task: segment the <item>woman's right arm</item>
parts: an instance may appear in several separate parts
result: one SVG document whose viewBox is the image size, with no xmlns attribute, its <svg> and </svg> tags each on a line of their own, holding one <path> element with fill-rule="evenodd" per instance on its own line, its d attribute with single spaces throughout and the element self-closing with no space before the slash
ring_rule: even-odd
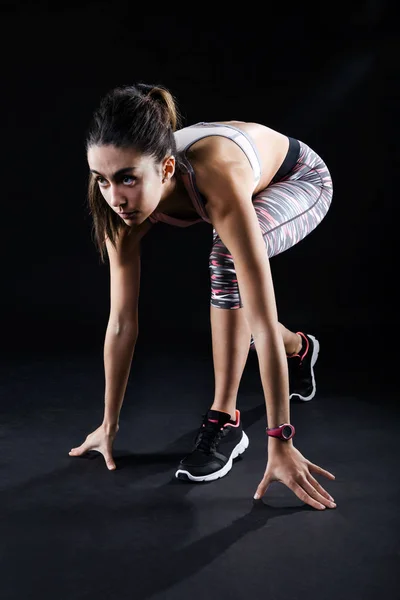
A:
<svg viewBox="0 0 400 600">
<path fill-rule="evenodd" d="M 76 457 L 80 456 L 93 449 L 103 454 L 108 470 L 114 470 L 116 466 L 113 456 L 113 443 L 119 428 L 119 416 L 125 393 L 135 346 L 138 335 L 138 307 L 140 280 L 140 240 L 152 224 L 144 222 L 129 237 L 124 230 L 114 247 L 107 238 L 106 243 L 110 265 L 110 314 L 106 334 L 104 348 L 105 380 L 105 406 L 103 423 L 96 430 L 89 434 L 81 445 L 70 450 L 69 455 Z"/>
<path fill-rule="evenodd" d="M 140 284 L 140 237 L 138 236 L 133 240 L 125 236 L 118 240 L 115 249 L 107 237 L 106 242 L 110 266 L 110 312 L 104 346 L 105 388 L 105 404 L 103 426 L 108 430 L 114 430 L 118 427 L 119 417 L 129 376 L 132 360 L 139 330 L 138 325 L 138 307 Z"/>
</svg>

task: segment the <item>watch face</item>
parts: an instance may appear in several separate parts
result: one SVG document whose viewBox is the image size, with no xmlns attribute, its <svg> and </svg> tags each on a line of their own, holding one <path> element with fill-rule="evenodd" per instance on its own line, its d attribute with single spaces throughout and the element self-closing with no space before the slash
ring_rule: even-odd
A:
<svg viewBox="0 0 400 600">
<path fill-rule="evenodd" d="M 285 439 L 289 439 L 291 437 L 292 433 L 292 428 L 288 425 L 287 425 L 282 428 L 282 434 Z"/>
</svg>

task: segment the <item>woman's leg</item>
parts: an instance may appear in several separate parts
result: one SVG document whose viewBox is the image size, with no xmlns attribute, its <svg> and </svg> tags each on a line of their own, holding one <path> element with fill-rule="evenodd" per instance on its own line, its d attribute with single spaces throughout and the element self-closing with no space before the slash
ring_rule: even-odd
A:
<svg viewBox="0 0 400 600">
<path fill-rule="evenodd" d="M 239 386 L 248 357 L 251 333 L 242 308 L 231 310 L 223 309 L 210 305 L 210 311 L 215 388 L 214 402 L 210 408 L 229 413 L 234 420 Z M 296 333 L 292 332 L 280 324 L 281 331 L 284 342 L 286 353 L 291 354 L 299 352 L 302 344 L 300 336 Z"/>
</svg>

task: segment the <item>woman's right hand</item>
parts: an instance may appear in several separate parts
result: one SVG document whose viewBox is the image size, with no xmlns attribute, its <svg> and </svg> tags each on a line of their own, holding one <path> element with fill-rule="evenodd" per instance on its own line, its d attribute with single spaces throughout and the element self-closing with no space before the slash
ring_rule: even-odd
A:
<svg viewBox="0 0 400 600">
<path fill-rule="evenodd" d="M 93 450 L 100 452 L 104 457 L 108 470 L 116 470 L 116 465 L 112 453 L 114 440 L 119 429 L 119 425 L 110 428 L 102 424 L 99 428 L 94 431 L 87 436 L 85 441 L 78 447 L 72 448 L 68 455 L 73 456 L 80 456 L 84 454 L 88 451 Z"/>
</svg>

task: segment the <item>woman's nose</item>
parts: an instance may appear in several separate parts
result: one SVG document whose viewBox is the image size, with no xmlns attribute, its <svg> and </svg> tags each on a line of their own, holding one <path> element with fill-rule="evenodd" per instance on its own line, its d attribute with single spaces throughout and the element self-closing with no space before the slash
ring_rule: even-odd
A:
<svg viewBox="0 0 400 600">
<path fill-rule="evenodd" d="M 126 200 L 120 192 L 117 187 L 111 187 L 110 196 L 110 203 L 112 207 L 117 207 L 121 205 L 121 204 L 125 204 Z"/>
</svg>

